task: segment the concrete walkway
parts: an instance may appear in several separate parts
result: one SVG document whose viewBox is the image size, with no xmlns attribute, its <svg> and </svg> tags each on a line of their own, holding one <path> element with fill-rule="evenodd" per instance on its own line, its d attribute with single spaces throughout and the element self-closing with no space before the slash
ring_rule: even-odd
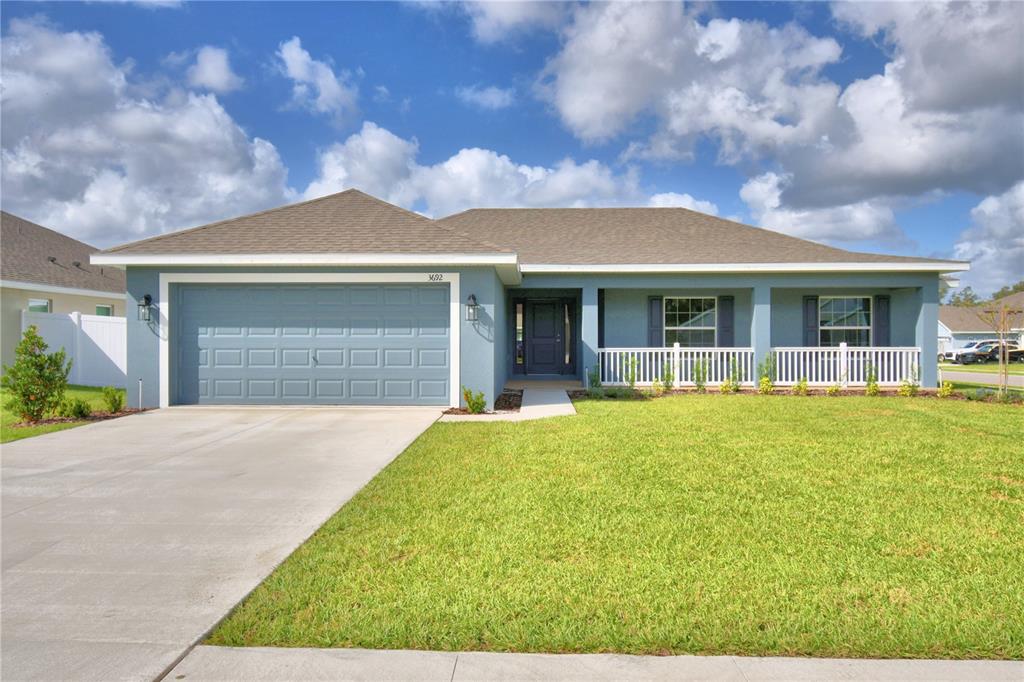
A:
<svg viewBox="0 0 1024 682">
<path fill-rule="evenodd" d="M 152 680 L 166 670 L 300 544 L 439 416 L 439 408 L 208 408 L 162 410 L 94 424 L 3 445 L 0 472 L 2 483 L 2 672 L 4 680 Z"/>
<path fill-rule="evenodd" d="M 554 388 L 530 386 L 523 389 L 522 404 L 519 412 L 500 412 L 480 415 L 452 414 L 443 415 L 440 421 L 449 422 L 482 422 L 505 421 L 522 421 L 539 419 L 557 416 L 575 415 L 576 411 L 564 388 Z"/>
<path fill-rule="evenodd" d="M 1004 661 L 966 661 L 886 660 L 671 656 L 629 656 L 609 654 L 587 654 L 579 655 L 428 652 L 331 649 L 232 648 L 202 646 L 197 647 L 168 674 L 166 680 L 272 681 L 287 680 L 467 682 L 482 680 L 586 682 L 622 682 L 632 680 L 682 682 L 692 680 L 729 682 L 827 680 L 876 682 L 901 681 L 940 682 L 944 681 L 1019 682 L 1024 678 L 1024 662 Z"/>
</svg>

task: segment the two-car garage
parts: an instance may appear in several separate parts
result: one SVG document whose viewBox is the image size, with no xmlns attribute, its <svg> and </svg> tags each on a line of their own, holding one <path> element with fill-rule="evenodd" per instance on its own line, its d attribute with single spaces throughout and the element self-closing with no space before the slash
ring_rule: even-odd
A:
<svg viewBox="0 0 1024 682">
<path fill-rule="evenodd" d="M 452 387 L 451 282 L 402 282 L 171 282 L 166 291 L 170 305 L 167 355 L 171 404 L 282 404 L 449 405 Z"/>
</svg>

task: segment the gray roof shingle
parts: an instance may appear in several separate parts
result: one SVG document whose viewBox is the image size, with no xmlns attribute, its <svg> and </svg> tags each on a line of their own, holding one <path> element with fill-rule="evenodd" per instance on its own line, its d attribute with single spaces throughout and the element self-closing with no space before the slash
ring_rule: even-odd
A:
<svg viewBox="0 0 1024 682">
<path fill-rule="evenodd" d="M 997 310 L 1005 304 L 1011 311 L 1024 310 L 1024 292 L 1018 292 L 1001 298 L 989 303 L 976 306 L 958 306 L 944 305 L 939 307 L 939 321 L 952 332 L 991 332 L 995 336 L 994 326 L 984 317 L 984 310 Z M 1019 329 L 1024 328 L 1024 313 L 1011 313 L 1010 329 Z"/>
<path fill-rule="evenodd" d="M 89 256 L 99 250 L 92 246 L 6 212 L 0 212 L 0 279 L 8 282 L 12 281 L 123 294 L 125 290 L 125 271 L 115 268 L 90 265 Z"/>
</svg>

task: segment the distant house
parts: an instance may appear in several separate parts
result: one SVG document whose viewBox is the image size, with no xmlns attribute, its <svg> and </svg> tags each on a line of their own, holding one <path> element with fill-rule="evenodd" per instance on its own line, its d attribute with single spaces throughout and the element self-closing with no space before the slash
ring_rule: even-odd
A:
<svg viewBox="0 0 1024 682">
<path fill-rule="evenodd" d="M 990 322 L 984 319 L 983 311 L 997 308 L 1005 304 L 1012 310 L 1024 310 L 1024 292 L 1019 292 L 999 299 L 989 304 L 971 307 L 944 305 L 940 307 L 938 323 L 938 338 L 939 352 L 942 353 L 958 349 L 973 341 L 993 339 L 997 338 L 997 333 Z M 1017 314 L 1011 323 L 1011 336 L 1010 341 L 1019 345 L 1024 345 L 1024 315 Z"/>
<path fill-rule="evenodd" d="M 20 338 L 22 311 L 58 313 L 78 312 L 89 315 L 125 316 L 125 275 L 123 270 L 90 264 L 90 255 L 99 249 L 6 212 L 0 212 L 0 342 L 3 364 L 12 364 L 14 357 L 14 350 Z"/>
</svg>

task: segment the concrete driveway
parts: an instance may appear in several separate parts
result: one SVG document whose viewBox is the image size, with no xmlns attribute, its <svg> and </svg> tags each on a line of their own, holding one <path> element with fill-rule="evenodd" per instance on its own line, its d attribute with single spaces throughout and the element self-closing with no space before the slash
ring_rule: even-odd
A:
<svg viewBox="0 0 1024 682">
<path fill-rule="evenodd" d="M 2 671 L 4 679 L 138 680 L 158 677 L 343 504 L 436 419 L 440 408 L 172 408 L 100 423 L 3 445 L 0 472 L 2 483 Z"/>
</svg>

